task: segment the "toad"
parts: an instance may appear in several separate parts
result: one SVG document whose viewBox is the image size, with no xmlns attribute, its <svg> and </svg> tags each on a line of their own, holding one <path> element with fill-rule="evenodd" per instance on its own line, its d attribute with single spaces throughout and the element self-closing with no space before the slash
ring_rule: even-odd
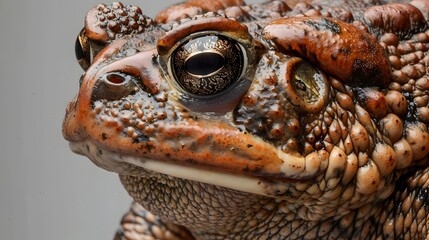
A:
<svg viewBox="0 0 429 240">
<path fill-rule="evenodd" d="M 116 239 L 429 239 L 429 51 L 429 2 L 425 0 L 402 1 L 398 3 L 380 0 L 299 1 L 289 0 L 247 4 L 240 0 L 191 0 L 165 9 L 153 20 L 142 13 L 145 9 L 116 2 L 109 5 L 101 4 L 90 10 L 76 42 L 76 57 L 85 72 L 80 79 L 79 92 L 67 107 L 62 132 L 73 151 L 86 156 L 99 167 L 119 174 L 121 182 L 135 202 L 123 218 Z"/>
</svg>

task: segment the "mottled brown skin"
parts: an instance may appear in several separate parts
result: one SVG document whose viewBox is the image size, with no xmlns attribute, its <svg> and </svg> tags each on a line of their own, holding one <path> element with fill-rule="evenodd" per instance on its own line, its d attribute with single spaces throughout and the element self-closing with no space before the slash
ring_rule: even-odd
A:
<svg viewBox="0 0 429 240">
<path fill-rule="evenodd" d="M 90 11 L 78 39 L 77 58 L 86 72 L 81 80 L 79 94 L 68 106 L 63 128 L 64 138 L 73 143 L 82 143 L 78 152 L 87 156 L 102 168 L 119 173 L 123 185 L 136 202 L 124 217 L 115 239 L 407 239 L 429 239 L 429 22 L 429 2 L 423 0 L 395 3 L 381 1 L 276 1 L 247 5 L 242 1 L 217 0 L 205 1 L 190 1 L 162 11 L 155 20 L 146 17 L 140 8 L 120 4 L 100 5 Z M 242 56 L 241 78 L 233 80 L 227 87 L 202 98 L 180 86 L 172 69 L 175 65 L 170 59 L 183 44 L 206 36 L 223 36 L 218 42 L 206 42 L 208 46 L 226 46 L 221 41 L 232 41 Z M 138 163 L 124 160 L 129 155 L 138 162 L 155 161 L 258 179 L 258 185 L 265 192 L 257 194 L 167 175 L 142 168 Z M 229 76 L 224 67 L 213 70 L 213 76 Z M 189 59 L 200 51 L 194 43 Z M 204 47 L 203 51 L 219 54 L 209 47 Z"/>
</svg>

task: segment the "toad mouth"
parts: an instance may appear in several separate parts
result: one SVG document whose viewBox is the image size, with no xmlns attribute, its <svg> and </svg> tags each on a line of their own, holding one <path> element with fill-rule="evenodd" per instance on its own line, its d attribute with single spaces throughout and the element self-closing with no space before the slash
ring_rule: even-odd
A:
<svg viewBox="0 0 429 240">
<path fill-rule="evenodd" d="M 268 192 L 264 190 L 264 184 L 262 183 L 260 178 L 256 177 L 235 174 L 226 172 L 214 171 L 207 169 L 164 162 L 131 155 L 102 149 L 89 140 L 70 142 L 69 145 L 73 152 L 87 157 L 96 165 L 108 171 L 126 175 L 130 175 L 130 168 L 136 167 L 137 171 L 131 171 L 132 174 L 141 175 L 140 168 L 151 171 L 183 179 L 210 184 L 249 193 L 268 196 Z"/>
</svg>

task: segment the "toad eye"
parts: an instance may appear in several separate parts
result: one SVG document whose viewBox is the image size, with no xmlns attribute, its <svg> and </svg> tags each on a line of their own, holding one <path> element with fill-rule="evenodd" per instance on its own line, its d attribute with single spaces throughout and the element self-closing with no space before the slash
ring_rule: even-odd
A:
<svg viewBox="0 0 429 240">
<path fill-rule="evenodd" d="M 326 104 L 328 96 L 329 87 L 326 77 L 320 70 L 308 63 L 300 59 L 294 59 L 286 71 L 286 82 L 285 87 L 286 93 L 286 97 L 290 102 L 301 110 L 312 113 L 320 112 Z"/>
<path fill-rule="evenodd" d="M 75 43 L 75 55 L 78 62 L 82 69 L 87 70 L 91 64 L 91 54 L 90 52 L 91 50 L 89 41 L 85 33 L 86 32 L 83 28 L 77 37 Z"/>
<path fill-rule="evenodd" d="M 252 83 L 256 60 L 256 51 L 255 42 L 248 30 L 247 26 L 233 19 L 211 14 L 193 17 L 191 21 L 185 21 L 174 27 L 157 41 L 158 59 L 169 85 L 176 94 L 178 100 L 185 107 L 196 112 L 223 113 L 232 111 L 239 102 Z"/>
<path fill-rule="evenodd" d="M 214 35 L 197 36 L 188 40 L 175 49 L 171 56 L 170 63 L 170 68 L 175 80 L 182 89 L 191 94 L 202 96 L 214 95 L 221 92 L 226 89 L 238 80 L 243 73 L 244 59 L 243 50 L 239 43 L 227 37 L 213 34 Z"/>
</svg>

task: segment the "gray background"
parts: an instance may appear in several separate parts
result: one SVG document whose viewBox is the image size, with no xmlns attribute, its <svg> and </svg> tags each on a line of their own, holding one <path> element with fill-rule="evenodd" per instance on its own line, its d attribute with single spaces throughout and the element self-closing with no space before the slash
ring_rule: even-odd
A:
<svg viewBox="0 0 429 240">
<path fill-rule="evenodd" d="M 72 153 L 61 134 L 61 126 L 66 104 L 77 93 L 79 77 L 82 71 L 75 60 L 74 47 L 76 36 L 82 27 L 85 14 L 92 7 L 97 5 L 100 0 L 36 0 L 0 0 L 0 172 L 0 240 L 51 240 L 111 239 L 123 213 L 127 210 L 131 200 L 120 184 L 117 175 L 98 168 L 87 159 Z M 163 8 L 177 1 L 148 0 L 123 1 L 123 2 L 140 6 L 145 13 L 152 17 Z"/>
</svg>

